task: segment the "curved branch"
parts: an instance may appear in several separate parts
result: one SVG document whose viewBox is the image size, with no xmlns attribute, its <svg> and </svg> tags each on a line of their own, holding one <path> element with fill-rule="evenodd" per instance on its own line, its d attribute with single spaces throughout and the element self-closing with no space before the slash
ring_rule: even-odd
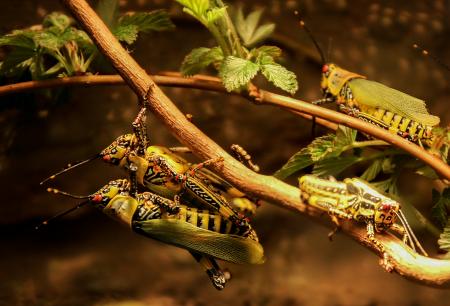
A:
<svg viewBox="0 0 450 306">
<path fill-rule="evenodd" d="M 321 213 L 301 202 L 299 189 L 284 183 L 272 177 L 254 173 L 235 160 L 221 148 L 187 120 L 184 116 L 146 73 L 126 51 L 111 33 L 106 26 L 84 0 L 62 0 L 79 22 L 85 28 L 100 50 L 110 61 L 131 88 L 135 91 L 138 96 L 143 97 L 148 94 L 151 109 L 183 144 L 189 147 L 196 154 L 204 159 L 224 157 L 224 163 L 212 167 L 222 176 L 245 191 L 258 197 L 289 209 L 297 211 L 318 219 Z M 406 277 L 429 285 L 450 287 L 450 261 L 446 261 L 428 258 L 415 254 L 398 239 L 387 235 L 379 235 L 380 240 L 394 260 L 395 270 L 400 274 Z M 345 222 L 343 231 L 362 244 L 376 252 L 377 247 L 367 240 L 365 229 L 350 222 Z M 295 100 L 285 97 L 278 102 L 292 109 L 296 109 L 293 105 Z M 264 93 L 265 97 L 272 102 L 278 95 Z M 309 106 L 308 110 L 318 111 L 316 107 Z M 350 124 L 345 119 L 339 118 L 344 122 Z M 320 114 L 329 114 L 320 110 Z"/>
<path fill-rule="evenodd" d="M 47 88 L 67 86 L 78 86 L 82 85 L 87 86 L 112 85 L 126 85 L 124 81 L 120 75 L 87 75 L 83 76 L 76 76 L 53 79 L 22 82 L 0 86 L 0 96 L 11 94 L 20 93 L 32 90 Z M 189 78 L 183 77 L 177 72 L 165 72 L 160 75 L 152 75 L 151 77 L 155 83 L 161 86 L 185 88 L 191 88 L 224 93 L 243 96 L 235 92 L 228 92 L 222 84 L 219 78 L 203 75 L 198 75 Z M 316 118 L 317 123 L 329 129 L 336 130 L 338 125 L 323 118 Z M 314 116 L 297 111 L 290 110 L 291 112 L 311 121 Z M 247 95 L 245 98 L 249 98 Z"/>
<path fill-rule="evenodd" d="M 311 120 L 313 116 L 317 116 L 316 122 L 330 129 L 337 130 L 337 124 L 342 124 L 387 142 L 411 154 L 430 166 L 446 180 L 450 182 L 450 167 L 440 159 L 418 146 L 399 136 L 392 134 L 385 130 L 376 126 L 341 113 L 318 106 L 313 105 L 307 102 L 276 94 L 263 90 L 259 90 L 260 99 L 257 103 L 277 106 L 288 110 L 304 118 Z M 108 85 L 123 84 L 123 79 L 117 75 L 93 75 L 89 76 L 79 76 L 41 81 L 32 81 L 8 85 L 0 86 L 0 95 L 23 92 L 32 89 L 45 88 L 57 86 L 90 85 Z M 164 72 L 163 75 L 153 75 L 152 78 L 155 83 L 162 86 L 190 88 L 220 92 L 230 94 L 223 86 L 219 78 L 209 76 L 199 75 L 189 78 L 184 78 L 177 72 Z M 254 101 L 254 99 L 248 95 L 240 94 L 249 100 Z M 237 93 L 230 93 L 237 95 Z"/>
</svg>

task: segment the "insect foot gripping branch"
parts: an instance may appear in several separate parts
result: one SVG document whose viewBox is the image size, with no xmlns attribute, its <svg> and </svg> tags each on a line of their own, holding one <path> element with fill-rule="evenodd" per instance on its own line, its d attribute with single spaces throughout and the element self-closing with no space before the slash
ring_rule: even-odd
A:
<svg viewBox="0 0 450 306">
<path fill-rule="evenodd" d="M 359 222 L 365 222 L 367 229 L 367 238 L 376 246 L 378 250 L 383 256 L 381 263 L 387 271 L 391 271 L 393 267 L 389 260 L 389 256 L 385 251 L 383 245 L 376 239 L 375 234 L 383 232 L 387 230 L 392 230 L 403 235 L 403 241 L 415 251 L 418 249 L 423 255 L 427 256 L 427 254 L 412 231 L 403 214 L 400 209 L 400 204 L 377 191 L 366 182 L 357 178 L 347 178 L 342 182 L 331 179 L 327 180 L 311 175 L 305 175 L 299 178 L 299 184 L 302 199 L 310 205 L 329 213 L 333 220 L 339 228 L 339 219 L 355 220 Z M 394 223 L 398 219 L 402 225 Z"/>
<path fill-rule="evenodd" d="M 130 194 L 131 184 L 127 179 L 119 179 L 110 182 L 92 195 L 84 196 L 76 196 L 50 187 L 48 191 L 54 193 L 85 200 L 82 204 L 91 204 L 109 216 L 130 228 L 135 232 L 150 238 L 188 250 L 203 268 L 209 277 L 214 287 L 221 291 L 230 277 L 230 274 L 221 270 L 215 259 L 219 259 L 240 264 L 260 264 L 264 262 L 264 251 L 258 240 L 257 234 L 251 227 L 249 231 L 243 232 L 241 228 L 221 215 L 181 204 L 150 192 L 138 193 L 135 197 Z M 79 203 L 75 208 L 70 209 L 42 223 L 47 225 L 50 220 L 60 217 L 80 207 Z"/>
<path fill-rule="evenodd" d="M 305 22 L 301 19 L 300 24 L 313 42 L 321 57 L 322 61 L 322 75 L 321 86 L 323 98 L 314 102 L 316 105 L 331 102 L 336 102 L 339 106 L 340 111 L 385 129 L 404 138 L 421 145 L 424 144 L 430 147 L 434 143 L 435 137 L 432 130 L 439 124 L 441 118 L 429 114 L 424 101 L 374 81 L 367 80 L 366 77 L 346 70 L 334 64 L 327 61 L 322 50 L 310 30 L 306 27 Z"/>
</svg>

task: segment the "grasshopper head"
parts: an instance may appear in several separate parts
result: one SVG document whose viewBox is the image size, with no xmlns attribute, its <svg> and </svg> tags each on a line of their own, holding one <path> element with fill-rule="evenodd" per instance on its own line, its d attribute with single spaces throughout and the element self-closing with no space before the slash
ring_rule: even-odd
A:
<svg viewBox="0 0 450 306">
<path fill-rule="evenodd" d="M 136 138 L 134 134 L 126 134 L 118 137 L 116 140 L 100 153 L 100 156 L 104 162 L 110 163 L 114 165 L 119 165 L 122 159 L 129 154 L 129 153 L 133 148 L 136 141 Z"/>
<path fill-rule="evenodd" d="M 366 182 L 357 178 L 353 178 L 351 179 L 345 179 L 348 194 L 351 195 L 356 196 L 355 205 L 355 215 L 356 219 L 372 220 L 375 226 L 375 230 L 378 232 L 385 230 L 391 227 L 397 218 L 397 214 L 400 208 L 400 204 L 396 201 L 385 196 L 376 190 Z"/>
<path fill-rule="evenodd" d="M 338 68 L 335 64 L 329 63 L 327 63 L 322 66 L 322 74 L 321 87 L 322 91 L 324 94 L 329 93 L 329 88 L 330 76 L 332 72 Z"/>
<path fill-rule="evenodd" d="M 386 230 L 390 228 L 394 223 L 397 217 L 398 212 L 400 209 L 400 204 L 394 200 L 383 196 L 377 205 L 377 208 L 375 212 L 374 218 L 375 228 L 378 232 Z"/>
<path fill-rule="evenodd" d="M 103 209 L 107 206 L 111 199 L 120 194 L 126 193 L 129 191 L 130 187 L 128 180 L 124 179 L 119 179 L 110 182 L 99 190 L 93 194 L 89 198 L 90 202 L 94 204 L 98 208 Z"/>
</svg>

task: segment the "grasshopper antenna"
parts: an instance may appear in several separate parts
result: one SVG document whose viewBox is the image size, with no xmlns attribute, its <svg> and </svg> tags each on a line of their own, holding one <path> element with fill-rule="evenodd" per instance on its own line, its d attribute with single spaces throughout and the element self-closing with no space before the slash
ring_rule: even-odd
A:
<svg viewBox="0 0 450 306">
<path fill-rule="evenodd" d="M 54 174 L 40 182 L 40 185 L 42 185 L 48 181 L 53 179 L 57 176 L 82 165 L 90 162 L 100 157 L 99 153 L 98 155 L 97 153 L 96 155 L 86 160 L 81 161 L 73 163 L 70 163 L 60 171 Z"/>
<path fill-rule="evenodd" d="M 432 54 L 429 53 L 429 51 L 423 48 L 419 45 L 415 43 L 414 45 L 413 43 L 413 48 L 421 52 L 424 56 L 428 56 L 432 58 L 437 64 L 442 66 L 449 71 L 450 71 L 450 66 L 449 66 L 443 62 L 437 57 Z"/>
<path fill-rule="evenodd" d="M 406 219 L 406 218 L 402 212 L 403 211 L 398 211 L 400 212 L 395 212 L 395 213 L 398 217 L 404 228 L 406 235 L 411 243 L 411 247 L 415 250 L 415 246 L 413 245 L 416 245 L 420 251 L 424 256 L 428 256 L 427 252 L 425 251 L 420 243 Z"/>
<path fill-rule="evenodd" d="M 320 55 L 322 63 L 323 64 L 327 63 L 326 62 L 326 59 L 324 53 L 320 47 L 320 46 L 310 30 L 306 25 L 302 17 L 298 11 L 295 11 L 294 14 L 299 17 L 299 23 L 302 28 L 303 28 L 310 38 L 315 46 Z"/>
<path fill-rule="evenodd" d="M 42 222 L 35 227 L 35 230 L 39 230 L 42 226 L 48 225 L 48 223 L 60 218 L 80 208 L 84 206 L 90 202 L 89 200 L 82 202 L 71 208 L 59 213 L 52 217 Z"/>
<path fill-rule="evenodd" d="M 59 194 L 76 199 L 87 199 L 91 196 L 90 195 L 86 196 L 83 196 L 71 194 L 60 190 L 55 188 L 47 188 L 47 192 L 57 194 Z"/>
</svg>

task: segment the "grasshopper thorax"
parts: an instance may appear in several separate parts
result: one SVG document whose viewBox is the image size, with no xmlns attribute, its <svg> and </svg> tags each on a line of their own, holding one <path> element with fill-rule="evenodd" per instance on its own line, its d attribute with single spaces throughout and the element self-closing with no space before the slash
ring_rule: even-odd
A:
<svg viewBox="0 0 450 306">
<path fill-rule="evenodd" d="M 113 198 L 120 194 L 127 194 L 130 189 L 130 185 L 127 179 L 119 179 L 110 182 L 99 190 L 93 194 L 89 198 L 90 202 L 94 204 L 94 206 L 98 208 L 103 210 L 109 203 Z"/>
<path fill-rule="evenodd" d="M 366 78 L 363 76 L 344 69 L 332 63 L 327 63 L 322 66 L 322 71 L 321 88 L 324 95 L 329 96 L 338 96 L 341 90 L 346 83 L 350 80 L 354 78 Z"/>
<path fill-rule="evenodd" d="M 130 153 L 130 151 L 134 149 L 137 140 L 134 134 L 125 134 L 120 136 L 112 143 L 105 149 L 99 154 L 103 161 L 110 163 L 114 165 L 119 165 L 123 159 Z"/>
<path fill-rule="evenodd" d="M 355 219 L 363 221 L 372 221 L 377 232 L 383 231 L 391 227 L 394 223 L 397 217 L 398 212 L 400 208 L 400 203 L 385 196 L 360 179 L 353 178 L 351 179 L 345 179 L 348 194 L 357 196 L 357 200 L 355 202 L 354 212 L 353 212 Z"/>
</svg>

